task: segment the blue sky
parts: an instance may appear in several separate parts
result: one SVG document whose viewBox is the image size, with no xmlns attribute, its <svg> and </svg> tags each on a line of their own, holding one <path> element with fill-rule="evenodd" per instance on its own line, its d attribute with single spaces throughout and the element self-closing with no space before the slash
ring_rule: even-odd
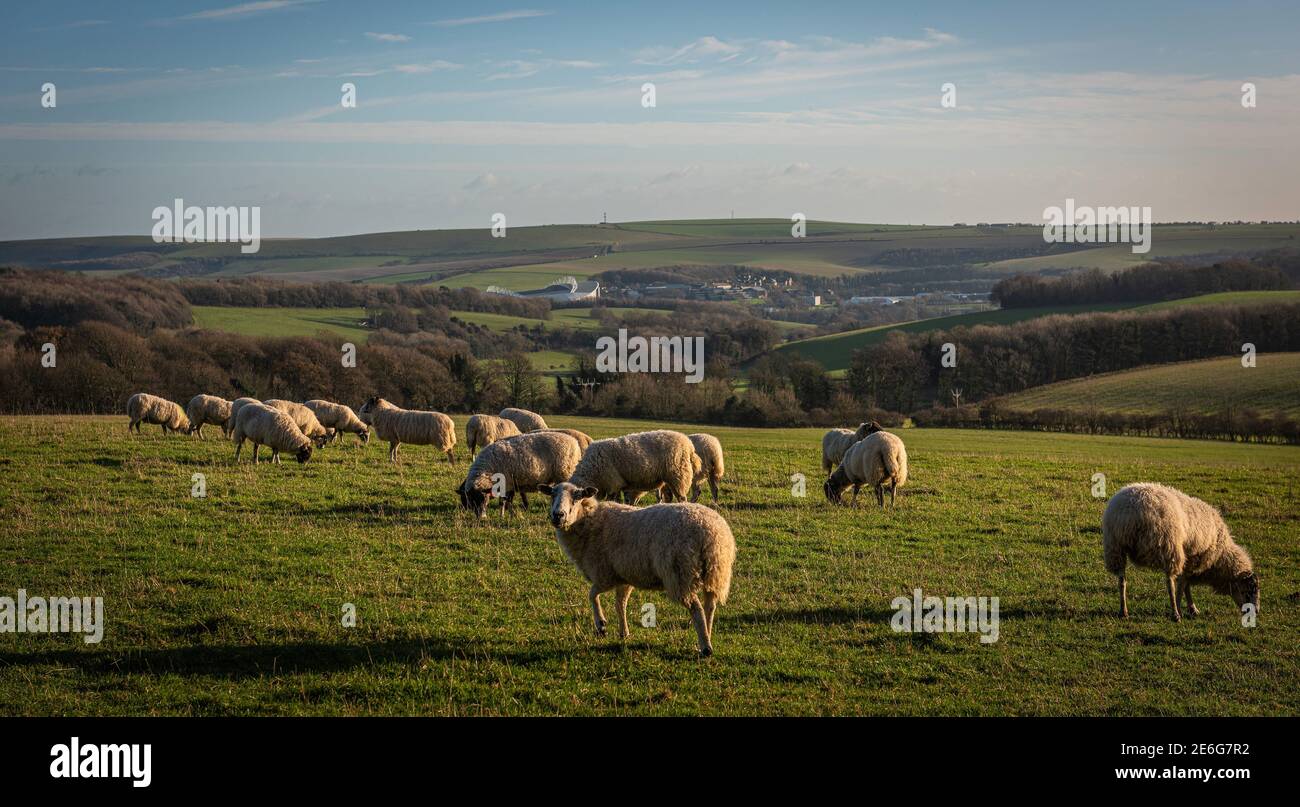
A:
<svg viewBox="0 0 1300 807">
<path fill-rule="evenodd" d="M 267 0 L 208 2 L 51 2 L 5 6 L 0 73 L 0 239 L 149 232 L 151 209 L 179 197 L 198 205 L 261 205 L 263 234 L 320 236 L 382 230 L 489 226 L 492 213 L 505 212 L 511 225 L 661 218 L 763 216 L 908 223 L 1039 220 L 1043 209 L 1071 197 L 1083 204 L 1152 206 L 1155 219 L 1300 219 L 1300 55 L 1300 3 L 1093 3 L 1057 8 L 1039 3 L 540 3 L 535 5 Z M 57 107 L 42 109 L 40 87 L 48 81 L 57 86 Z M 342 108 L 340 86 L 357 85 L 357 108 Z M 1257 107 L 1241 106 L 1243 82 L 1257 85 Z M 944 83 L 956 85 L 956 109 L 939 105 Z M 640 87 L 654 82 L 657 106 L 643 108 Z"/>
</svg>

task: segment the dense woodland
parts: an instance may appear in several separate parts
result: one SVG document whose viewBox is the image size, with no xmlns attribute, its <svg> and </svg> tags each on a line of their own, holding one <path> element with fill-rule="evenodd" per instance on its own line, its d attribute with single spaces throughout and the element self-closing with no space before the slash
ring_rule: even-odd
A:
<svg viewBox="0 0 1300 807">
<path fill-rule="evenodd" d="M 1075 304 L 1162 301 L 1220 292 L 1290 289 L 1300 285 L 1300 254 L 1276 252 L 1254 262 L 1235 258 L 1208 266 L 1192 266 L 1164 263 L 1146 264 L 1110 273 L 1091 269 L 1057 277 L 1021 274 L 1001 281 L 991 291 L 992 299 L 1005 308 L 1043 307 Z"/>
</svg>

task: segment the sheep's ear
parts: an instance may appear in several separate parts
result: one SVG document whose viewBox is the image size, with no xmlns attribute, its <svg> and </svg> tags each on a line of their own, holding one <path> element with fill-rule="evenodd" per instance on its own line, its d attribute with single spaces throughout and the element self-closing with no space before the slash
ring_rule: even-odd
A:
<svg viewBox="0 0 1300 807">
<path fill-rule="evenodd" d="M 580 492 L 579 498 L 583 499 L 596 497 L 599 492 L 597 488 L 593 487 L 585 487 Z"/>
<path fill-rule="evenodd" d="M 546 485 L 544 484 L 537 487 L 538 492 L 546 496 L 553 496 L 554 488 L 550 485 Z"/>
</svg>

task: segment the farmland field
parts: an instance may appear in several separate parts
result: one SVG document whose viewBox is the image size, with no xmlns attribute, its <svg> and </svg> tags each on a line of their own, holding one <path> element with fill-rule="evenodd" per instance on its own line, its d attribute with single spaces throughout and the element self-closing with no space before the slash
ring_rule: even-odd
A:
<svg viewBox="0 0 1300 807">
<path fill-rule="evenodd" d="M 1213 293 L 1165 301 L 1141 306 L 1139 310 L 1156 310 L 1191 305 L 1233 304 L 1231 305 L 1273 303 L 1288 303 L 1300 301 L 1300 290 L 1282 290 L 1278 291 L 1245 291 Z"/>
<path fill-rule="evenodd" d="M 361 326 L 365 317 L 364 308 L 297 308 L 193 306 L 194 324 L 201 328 L 224 331 L 252 336 L 312 336 L 322 331 L 346 337 L 360 343 L 368 339 L 369 331 Z"/>
<path fill-rule="evenodd" d="M 825 369 L 842 374 L 849 367 L 852 352 L 865 346 L 882 342 L 890 332 L 896 330 L 906 333 L 918 333 L 981 324 L 1008 324 L 1054 314 L 1070 314 L 1117 310 L 1129 307 L 1133 304 L 1091 304 L 1086 305 L 1037 308 L 995 309 L 872 327 L 794 341 L 777 347 L 776 351 L 789 351 L 820 362 Z"/>
<path fill-rule="evenodd" d="M 1258 354 L 1255 367 L 1243 367 L 1239 356 L 1159 365 L 1071 380 L 1033 388 L 1001 399 L 1000 405 L 1009 410 L 1030 410 L 1042 408 L 1079 411 L 1094 410 L 1132 414 L 1158 414 L 1174 410 L 1205 414 L 1250 408 L 1261 414 L 1300 417 L 1300 354 L 1294 353 Z"/>
<path fill-rule="evenodd" d="M 820 497 L 819 430 L 714 428 L 728 454 L 721 511 L 733 527 L 739 549 L 731 600 L 719 610 L 713 659 L 697 659 L 688 615 L 657 592 L 634 593 L 630 641 L 593 636 L 583 580 L 561 553 L 535 499 L 532 512 L 478 521 L 458 511 L 453 488 L 467 467 L 463 448 L 454 469 L 423 447 L 404 447 L 402 465 L 391 466 L 380 445 L 327 447 L 305 466 L 233 465 L 230 443 L 158 433 L 127 436 L 124 417 L 2 417 L 0 429 L 0 593 L 103 596 L 108 630 L 98 646 L 63 635 L 0 634 L 0 713 L 10 715 L 533 714 L 1088 714 L 1271 715 L 1300 713 L 1300 632 L 1299 447 L 1008 432 L 905 429 L 912 475 L 895 511 L 832 508 Z M 1117 619 L 1115 584 L 1099 559 L 1101 501 L 1090 496 L 1093 474 L 1101 472 L 1110 490 L 1139 479 L 1164 481 L 1215 503 L 1256 561 L 1263 587 L 1259 626 L 1243 628 L 1229 599 L 1198 589 L 1203 616 L 1174 625 L 1165 616 L 1164 582 L 1156 571 L 1130 573 L 1130 620 Z M 933 595 L 1000 597 L 999 641 L 982 645 L 975 634 L 903 634 L 890 630 L 891 600 L 918 587 Z M 647 428 L 646 422 L 557 417 L 551 420 L 601 437 Z M 637 624 L 646 602 L 657 605 L 657 628 Z M 807 474 L 807 497 L 792 496 L 790 475 Z M 196 472 L 205 476 L 207 498 L 191 497 Z M 357 608 L 356 627 L 341 626 L 346 603 Z"/>
</svg>

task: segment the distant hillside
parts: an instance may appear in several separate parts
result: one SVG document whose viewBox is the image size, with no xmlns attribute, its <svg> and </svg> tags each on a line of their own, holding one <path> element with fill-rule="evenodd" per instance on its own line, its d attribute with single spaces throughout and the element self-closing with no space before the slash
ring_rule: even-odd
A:
<svg viewBox="0 0 1300 807">
<path fill-rule="evenodd" d="M 257 274 L 292 280 L 435 283 L 453 286 L 532 288 L 566 274 L 582 278 L 613 269 L 687 265 L 742 265 L 828 277 L 910 267 L 973 265 L 985 267 L 990 275 L 1020 271 L 1053 271 L 1094 266 L 1109 270 L 1166 256 L 1240 254 L 1295 245 L 1300 225 L 1159 225 L 1154 229 L 1151 253 L 1135 256 L 1127 245 L 1047 245 L 1038 226 L 895 225 L 808 221 L 806 238 L 792 238 L 788 219 L 721 219 L 511 227 L 504 238 L 493 238 L 488 227 L 456 230 L 421 230 L 316 238 L 264 239 L 257 255 L 241 255 L 237 243 L 155 244 L 147 235 L 0 242 L 0 264 L 97 272 L 137 272 L 158 276 L 225 276 Z"/>
<path fill-rule="evenodd" d="M 891 331 L 898 330 L 909 334 L 981 324 L 1008 324 L 1054 314 L 1071 314 L 1118 310 L 1132 306 L 1125 304 L 1098 304 L 1094 305 L 1014 309 L 984 311 L 874 327 L 789 342 L 775 349 L 777 351 L 790 351 L 819 362 L 828 370 L 841 373 L 849 368 L 852 351 L 883 341 Z"/>
<path fill-rule="evenodd" d="M 1258 354 L 1256 367 L 1244 369 L 1238 356 L 1144 367 L 1037 387 L 998 399 L 999 408 L 1014 411 L 1056 409 L 1083 412 L 1095 410 L 1127 414 L 1157 414 L 1180 410 L 1196 414 L 1217 414 L 1228 408 L 1240 409 L 1251 408 L 1264 415 L 1283 415 L 1300 419 L 1300 353 Z"/>
</svg>

